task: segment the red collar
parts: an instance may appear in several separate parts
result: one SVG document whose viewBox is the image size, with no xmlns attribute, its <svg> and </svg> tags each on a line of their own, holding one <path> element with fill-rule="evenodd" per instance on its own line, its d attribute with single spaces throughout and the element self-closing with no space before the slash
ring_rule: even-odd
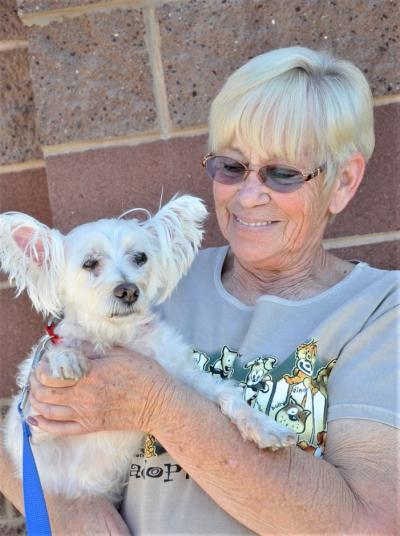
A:
<svg viewBox="0 0 400 536">
<path fill-rule="evenodd" d="M 51 339 L 52 343 L 55 344 L 55 345 L 60 343 L 62 339 L 61 338 L 61 337 L 56 334 L 55 334 L 54 330 L 56 326 L 56 325 L 53 321 L 45 326 L 45 329 L 47 333 Z"/>
</svg>

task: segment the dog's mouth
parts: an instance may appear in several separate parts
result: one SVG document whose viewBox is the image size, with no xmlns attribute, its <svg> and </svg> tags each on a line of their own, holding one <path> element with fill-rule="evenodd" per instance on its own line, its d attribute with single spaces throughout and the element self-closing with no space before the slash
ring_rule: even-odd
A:
<svg viewBox="0 0 400 536">
<path fill-rule="evenodd" d="M 123 311 L 124 312 L 118 311 L 114 311 L 110 314 L 110 318 L 112 319 L 117 318 L 124 318 L 132 315 L 136 313 L 136 310 L 134 309 L 129 309 L 131 310 Z"/>
</svg>

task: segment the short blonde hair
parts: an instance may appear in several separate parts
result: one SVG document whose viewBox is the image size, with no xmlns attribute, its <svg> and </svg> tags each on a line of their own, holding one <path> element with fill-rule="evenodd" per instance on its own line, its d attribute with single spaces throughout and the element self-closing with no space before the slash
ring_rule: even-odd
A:
<svg viewBox="0 0 400 536">
<path fill-rule="evenodd" d="M 290 47 L 270 51 L 254 58 L 237 70 L 230 76 L 212 104 L 209 122 L 209 148 L 212 153 L 232 145 L 234 140 L 257 151 L 261 157 L 270 156 L 292 162 L 307 159 L 313 167 L 327 163 L 327 184 L 336 178 L 337 168 L 352 154 L 359 151 L 368 161 L 374 149 L 373 100 L 367 80 L 361 71 L 350 62 L 336 59 L 324 52 L 319 52 L 301 47 Z"/>
</svg>

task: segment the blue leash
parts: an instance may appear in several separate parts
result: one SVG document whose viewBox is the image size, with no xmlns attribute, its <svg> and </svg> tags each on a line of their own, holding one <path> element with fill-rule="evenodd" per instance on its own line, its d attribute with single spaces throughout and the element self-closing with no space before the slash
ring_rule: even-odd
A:
<svg viewBox="0 0 400 536">
<path fill-rule="evenodd" d="M 51 536 L 51 531 L 49 519 L 44 496 L 40 480 L 31 446 L 30 439 L 32 435 L 29 426 L 24 417 L 24 411 L 28 398 L 30 386 L 29 379 L 22 392 L 21 399 L 18 405 L 18 409 L 22 422 L 23 444 L 23 476 L 22 480 L 26 528 L 28 536 Z M 46 335 L 41 340 L 36 350 L 32 365 L 32 371 L 37 366 L 45 350 L 46 344 L 52 338 Z"/>
</svg>

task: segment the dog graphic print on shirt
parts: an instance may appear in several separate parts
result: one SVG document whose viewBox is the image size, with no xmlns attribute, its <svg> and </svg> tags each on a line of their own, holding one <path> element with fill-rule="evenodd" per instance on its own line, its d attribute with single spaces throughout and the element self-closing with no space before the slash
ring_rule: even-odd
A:
<svg viewBox="0 0 400 536">
<path fill-rule="evenodd" d="M 328 402 L 327 382 L 337 359 L 323 361 L 318 354 L 318 345 L 315 339 L 310 340 L 298 346 L 288 358 L 279 362 L 277 357 L 269 355 L 256 356 L 245 363 L 241 362 L 239 351 L 225 344 L 221 350 L 211 354 L 197 349 L 193 351 L 193 357 L 198 366 L 205 372 L 225 378 L 237 380 L 242 389 L 243 397 L 248 404 L 296 432 L 298 437 L 297 446 L 317 456 L 322 456 L 326 437 L 326 426 Z"/>
</svg>

